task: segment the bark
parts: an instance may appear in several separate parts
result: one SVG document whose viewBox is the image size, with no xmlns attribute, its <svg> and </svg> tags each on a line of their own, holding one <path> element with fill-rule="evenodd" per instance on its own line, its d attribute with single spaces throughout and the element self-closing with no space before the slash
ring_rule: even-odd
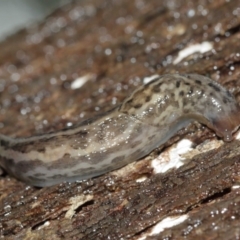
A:
<svg viewBox="0 0 240 240">
<path fill-rule="evenodd" d="M 174 73 L 197 73 L 209 76 L 222 84 L 235 94 L 236 98 L 240 101 L 240 1 L 218 1 L 148 0 L 135 1 L 85 0 L 75 1 L 57 10 L 43 21 L 13 35 L 0 44 L 0 121 L 1 133 L 13 136 L 28 136 L 60 129 L 112 108 L 143 83 L 142 78 L 155 74 Z M 175 137 L 143 159 L 111 173 L 86 181 L 74 183 L 64 183 L 52 187 L 40 188 L 30 187 L 4 174 L 0 177 L 0 235 L 2 239 L 193 239 L 240 239 L 240 143 L 237 139 L 229 143 L 224 143 L 210 130 L 197 123 L 180 131 Z M 182 155 L 183 165 L 163 173 L 155 173 L 151 161 L 160 155 L 167 161 L 171 158 L 171 153 L 178 147 L 182 139 L 188 139 L 193 143 L 191 151 Z M 205 42 L 213 47 L 206 52 L 196 52 L 179 61 L 180 50 Z M 162 227 L 169 217 L 183 220 L 174 226 Z M 82 77 L 88 80 L 81 88 L 74 87 L 73 82 Z"/>
</svg>

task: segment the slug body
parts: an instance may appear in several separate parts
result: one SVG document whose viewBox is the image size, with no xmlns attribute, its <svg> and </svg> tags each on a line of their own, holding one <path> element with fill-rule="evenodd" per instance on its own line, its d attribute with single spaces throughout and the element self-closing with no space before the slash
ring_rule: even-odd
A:
<svg viewBox="0 0 240 240">
<path fill-rule="evenodd" d="M 11 138 L 0 134 L 0 164 L 8 173 L 22 181 L 35 186 L 50 186 L 65 181 L 75 181 L 97 176 L 121 167 L 143 157 L 170 138 L 179 130 L 195 120 L 199 121 L 215 131 L 217 135 L 228 141 L 232 141 L 232 133 L 236 131 L 240 124 L 240 112 L 238 104 L 230 92 L 209 78 L 195 74 L 170 74 L 157 77 L 147 84 L 140 87 L 118 107 L 102 115 L 83 122 L 77 126 L 57 132 L 26 138 Z"/>
</svg>

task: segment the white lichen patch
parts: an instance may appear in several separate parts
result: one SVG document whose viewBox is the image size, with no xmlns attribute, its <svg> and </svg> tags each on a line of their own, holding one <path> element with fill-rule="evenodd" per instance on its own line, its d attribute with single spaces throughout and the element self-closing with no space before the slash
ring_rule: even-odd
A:
<svg viewBox="0 0 240 240">
<path fill-rule="evenodd" d="M 213 44 L 210 42 L 209 42 L 206 41 L 199 44 L 199 43 L 192 45 L 188 46 L 180 51 L 179 51 L 178 55 L 174 61 L 173 62 L 174 65 L 178 64 L 180 62 L 185 58 L 193 54 L 198 52 L 200 53 L 204 53 L 209 51 L 213 49 Z"/>
<path fill-rule="evenodd" d="M 153 160 L 152 161 L 152 166 L 154 170 L 154 173 L 163 173 L 167 171 L 172 168 L 178 168 L 183 165 L 185 160 L 193 158 L 196 155 L 218 148 L 222 145 L 223 145 L 223 141 L 221 140 L 212 140 L 210 141 L 208 140 L 199 145 L 195 148 L 193 150 L 192 146 L 192 142 L 190 140 L 184 139 L 179 142 L 160 154 L 158 157 Z"/>
<path fill-rule="evenodd" d="M 40 226 L 36 229 L 39 230 L 40 230 L 46 227 L 50 226 L 50 222 L 48 221 L 45 222 Z"/>
<path fill-rule="evenodd" d="M 162 152 L 156 159 L 152 160 L 152 164 L 151 164 L 154 170 L 154 173 L 163 173 L 167 171 L 172 168 L 178 168 L 183 165 L 183 161 L 186 159 L 180 155 L 183 154 L 193 149 L 192 148 L 191 149 L 192 143 L 191 141 L 187 139 L 183 139 L 175 145 L 171 147 L 166 151 Z"/>
<path fill-rule="evenodd" d="M 171 217 L 167 217 L 155 225 L 151 230 L 151 231 L 144 236 L 142 236 L 137 240 L 143 240 L 145 239 L 149 236 L 153 236 L 158 234 L 165 230 L 164 229 L 173 227 L 174 226 L 178 225 L 183 222 L 187 219 L 188 219 L 188 215 L 186 213 L 186 215 Z"/>
<path fill-rule="evenodd" d="M 146 176 L 142 176 L 141 178 L 136 179 L 136 182 L 141 183 L 139 182 L 143 182 L 148 178 Z"/>
<path fill-rule="evenodd" d="M 71 89 L 77 89 L 82 87 L 85 83 L 91 79 L 95 78 L 96 77 L 95 74 L 87 74 L 85 75 L 80 77 L 74 80 L 71 84 Z"/>
</svg>

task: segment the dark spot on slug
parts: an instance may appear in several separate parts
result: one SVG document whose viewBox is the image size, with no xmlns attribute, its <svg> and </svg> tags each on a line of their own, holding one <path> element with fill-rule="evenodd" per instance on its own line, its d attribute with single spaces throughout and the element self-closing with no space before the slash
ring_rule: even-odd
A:
<svg viewBox="0 0 240 240">
<path fill-rule="evenodd" d="M 228 98 L 224 97 L 222 99 L 225 104 L 229 102 L 230 102 Z"/>
<path fill-rule="evenodd" d="M 156 86 L 154 86 L 152 90 L 153 90 L 154 93 L 157 93 L 161 90 Z"/>
<path fill-rule="evenodd" d="M 227 96 L 231 98 L 232 98 L 232 95 L 230 91 L 227 91 Z"/>
<path fill-rule="evenodd" d="M 152 140 L 157 136 L 154 135 L 152 135 L 148 137 L 149 142 L 150 141 Z M 165 119 L 167 117 L 162 118 Z"/>
<path fill-rule="evenodd" d="M 190 75 L 188 74 L 181 74 L 182 77 L 187 77 L 185 78 L 191 79 Z"/>
<path fill-rule="evenodd" d="M 159 83 L 153 86 L 152 91 L 155 93 L 157 93 L 161 91 L 161 86 L 163 83 L 164 82 L 159 82 Z"/>
<path fill-rule="evenodd" d="M 133 149 L 140 145 L 141 143 L 141 141 L 136 141 L 132 143 L 130 143 L 130 147 Z"/>
<path fill-rule="evenodd" d="M 140 103 L 138 103 L 133 106 L 135 109 L 138 109 L 142 107 L 142 104 Z"/>
<path fill-rule="evenodd" d="M 192 88 L 191 86 L 188 92 L 188 94 L 192 94 L 194 90 L 193 86 Z"/>
<path fill-rule="evenodd" d="M 16 162 L 14 161 L 15 162 L 15 166 L 19 174 L 24 173 L 31 172 L 32 170 L 33 169 L 38 167 L 42 167 L 44 166 L 44 162 L 40 160 L 36 159 L 37 160 L 31 160 L 31 164 L 30 165 L 28 160 Z"/>
<path fill-rule="evenodd" d="M 183 101 L 183 106 L 185 106 L 189 103 L 188 98 L 184 98 Z M 187 109 L 183 110 L 186 111 L 186 110 Z"/>
<path fill-rule="evenodd" d="M 78 135 L 85 137 L 88 133 L 88 131 L 80 130 L 81 131 L 77 132 L 77 136 Z"/>
<path fill-rule="evenodd" d="M 87 168 L 81 168 L 73 171 L 74 174 L 82 174 L 84 172 L 91 172 L 92 170 L 92 172 L 97 169 L 94 167 L 89 167 Z"/>
<path fill-rule="evenodd" d="M 143 149 L 139 149 L 135 151 L 132 155 L 132 157 L 140 158 L 139 157 L 139 156 L 143 156 L 146 155 Z"/>
<path fill-rule="evenodd" d="M 162 116 L 164 117 L 161 117 L 161 121 L 166 121 L 166 116 Z M 149 138 L 149 140 L 150 140 L 150 139 Z"/>
<path fill-rule="evenodd" d="M 63 182 L 64 180 L 65 179 L 70 175 L 66 173 L 67 174 L 58 174 L 51 176 L 50 176 L 46 178 L 50 180 L 55 179 L 62 179 Z"/>
<path fill-rule="evenodd" d="M 125 159 L 125 156 L 123 155 L 121 156 L 115 157 L 114 160 L 113 158 L 111 162 L 114 163 L 119 162 Z"/>
<path fill-rule="evenodd" d="M 43 153 L 44 153 L 46 149 L 44 148 L 46 147 L 40 147 L 42 148 L 38 148 L 37 151 Z"/>
<path fill-rule="evenodd" d="M 180 81 L 177 81 L 176 84 L 176 88 L 179 88 L 180 84 Z"/>
<path fill-rule="evenodd" d="M 45 177 L 47 175 L 44 173 L 36 173 L 32 175 L 35 177 Z"/>
<path fill-rule="evenodd" d="M 133 98 L 129 99 L 127 102 L 126 100 L 126 104 L 131 104 L 133 100 Z"/>
<path fill-rule="evenodd" d="M 180 91 L 179 94 L 179 96 L 184 96 L 184 91 Z"/>
<path fill-rule="evenodd" d="M 188 82 L 183 83 L 188 86 L 191 84 Z"/>
<path fill-rule="evenodd" d="M 151 96 L 149 95 L 150 96 L 146 96 L 145 101 L 145 102 L 149 102 L 151 100 Z"/>
<path fill-rule="evenodd" d="M 195 83 L 199 85 L 201 85 L 203 83 L 199 80 L 195 80 Z"/>
<path fill-rule="evenodd" d="M 212 97 L 214 97 L 214 93 L 212 92 L 211 92 L 208 94 Z"/>
<path fill-rule="evenodd" d="M 208 83 L 208 86 L 212 87 L 215 91 L 220 92 L 221 92 L 221 88 L 215 84 L 211 83 Z"/>
<path fill-rule="evenodd" d="M 2 146 L 8 148 L 9 144 L 9 142 L 8 141 L 0 140 L 0 146 Z"/>
</svg>

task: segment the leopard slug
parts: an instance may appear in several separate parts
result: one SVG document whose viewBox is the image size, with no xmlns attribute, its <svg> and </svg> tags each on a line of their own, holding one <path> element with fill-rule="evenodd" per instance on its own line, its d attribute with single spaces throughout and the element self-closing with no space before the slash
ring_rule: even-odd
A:
<svg viewBox="0 0 240 240">
<path fill-rule="evenodd" d="M 240 125 L 240 109 L 232 94 L 216 82 L 206 77 L 195 74 L 166 74 L 158 77 L 137 89 L 117 107 L 99 116 L 87 120 L 74 127 L 51 133 L 25 138 L 16 138 L 0 135 L 0 166 L 6 170 L 9 174 L 28 184 L 41 187 L 53 185 L 65 181 L 82 180 L 97 176 L 122 167 L 149 154 L 155 148 L 164 143 L 179 130 L 195 120 L 207 126 L 213 130 L 226 141 L 232 141 L 232 135 Z"/>
</svg>

